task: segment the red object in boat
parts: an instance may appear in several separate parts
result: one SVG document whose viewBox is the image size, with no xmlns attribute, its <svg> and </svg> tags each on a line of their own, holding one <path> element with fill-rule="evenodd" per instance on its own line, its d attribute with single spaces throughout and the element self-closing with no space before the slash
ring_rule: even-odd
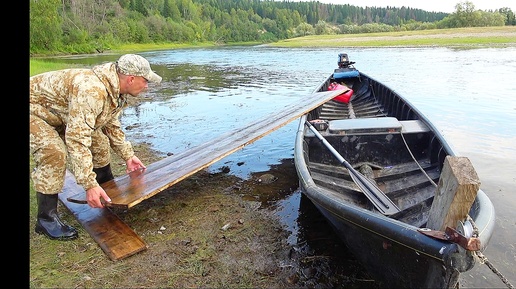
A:
<svg viewBox="0 0 516 289">
<path fill-rule="evenodd" d="M 347 91 L 333 98 L 333 100 L 340 102 L 347 103 L 349 103 L 350 100 L 352 95 L 353 95 L 353 90 L 349 88 L 348 87 L 334 82 L 335 83 L 331 83 L 328 87 L 328 90 L 332 91 L 335 90 L 344 89 L 348 89 Z"/>
</svg>

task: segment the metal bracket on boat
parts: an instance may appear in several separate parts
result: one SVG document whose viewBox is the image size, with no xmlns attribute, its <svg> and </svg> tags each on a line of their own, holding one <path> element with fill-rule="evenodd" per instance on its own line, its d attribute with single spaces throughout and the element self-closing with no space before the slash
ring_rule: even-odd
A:
<svg viewBox="0 0 516 289">
<path fill-rule="evenodd" d="M 476 251 L 480 250 L 481 246 L 480 239 L 473 237 L 468 238 L 463 235 L 453 228 L 447 227 L 445 232 L 430 229 L 426 228 L 418 229 L 419 232 L 425 235 L 441 240 L 452 242 L 457 244 L 465 249 L 469 251 Z"/>
</svg>

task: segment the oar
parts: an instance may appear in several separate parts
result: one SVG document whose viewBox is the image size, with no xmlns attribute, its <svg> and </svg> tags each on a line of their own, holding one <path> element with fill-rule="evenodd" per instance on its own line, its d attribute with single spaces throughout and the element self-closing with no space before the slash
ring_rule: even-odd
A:
<svg viewBox="0 0 516 289">
<path fill-rule="evenodd" d="M 352 167 L 333 147 L 317 130 L 308 120 L 304 122 L 315 135 L 332 153 L 348 170 L 350 175 L 352 179 L 366 196 L 381 213 L 385 215 L 390 215 L 396 213 L 400 211 L 398 207 L 394 204 L 390 198 L 385 195 L 377 185 Z"/>
</svg>

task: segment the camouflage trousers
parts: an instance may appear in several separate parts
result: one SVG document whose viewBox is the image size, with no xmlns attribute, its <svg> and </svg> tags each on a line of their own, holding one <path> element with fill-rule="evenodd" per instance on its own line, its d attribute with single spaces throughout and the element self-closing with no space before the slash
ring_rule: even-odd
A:
<svg viewBox="0 0 516 289">
<path fill-rule="evenodd" d="M 30 114 L 30 152 L 35 163 L 34 169 L 31 173 L 33 184 L 36 191 L 45 194 L 55 194 L 60 193 L 64 185 L 64 179 L 67 166 L 68 153 L 64 138 L 64 129 L 57 129 L 38 117 Z M 92 136 L 92 144 L 90 148 L 92 155 L 93 168 L 103 167 L 109 164 L 111 160 L 109 141 L 108 137 L 99 130 L 95 130 Z"/>
</svg>

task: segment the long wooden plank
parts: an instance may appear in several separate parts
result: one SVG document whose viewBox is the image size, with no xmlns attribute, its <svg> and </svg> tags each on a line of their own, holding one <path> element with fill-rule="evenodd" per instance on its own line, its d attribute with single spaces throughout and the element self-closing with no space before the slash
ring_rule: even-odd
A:
<svg viewBox="0 0 516 289">
<path fill-rule="evenodd" d="M 99 245 L 104 252 L 108 255 L 110 259 L 114 261 L 122 259 L 147 249 L 147 244 L 125 223 L 114 213 L 107 207 L 100 209 L 91 207 L 86 205 L 69 202 L 67 198 L 78 194 L 85 195 L 84 189 L 76 183 L 75 177 L 67 170 L 65 178 L 65 183 L 63 192 L 58 195 L 60 200 L 70 211 L 89 234 Z"/>
<path fill-rule="evenodd" d="M 183 152 L 173 155 L 151 164 L 144 170 L 121 176 L 101 185 L 112 201 L 109 205 L 128 209 L 166 189 L 238 150 L 287 124 L 335 97 L 347 91 L 348 89 L 337 90 L 313 93 L 300 98 L 294 103 L 278 110 L 271 114 L 248 125 L 230 132 L 212 140 Z M 84 199 L 84 194 L 70 198 L 77 200 Z"/>
</svg>

